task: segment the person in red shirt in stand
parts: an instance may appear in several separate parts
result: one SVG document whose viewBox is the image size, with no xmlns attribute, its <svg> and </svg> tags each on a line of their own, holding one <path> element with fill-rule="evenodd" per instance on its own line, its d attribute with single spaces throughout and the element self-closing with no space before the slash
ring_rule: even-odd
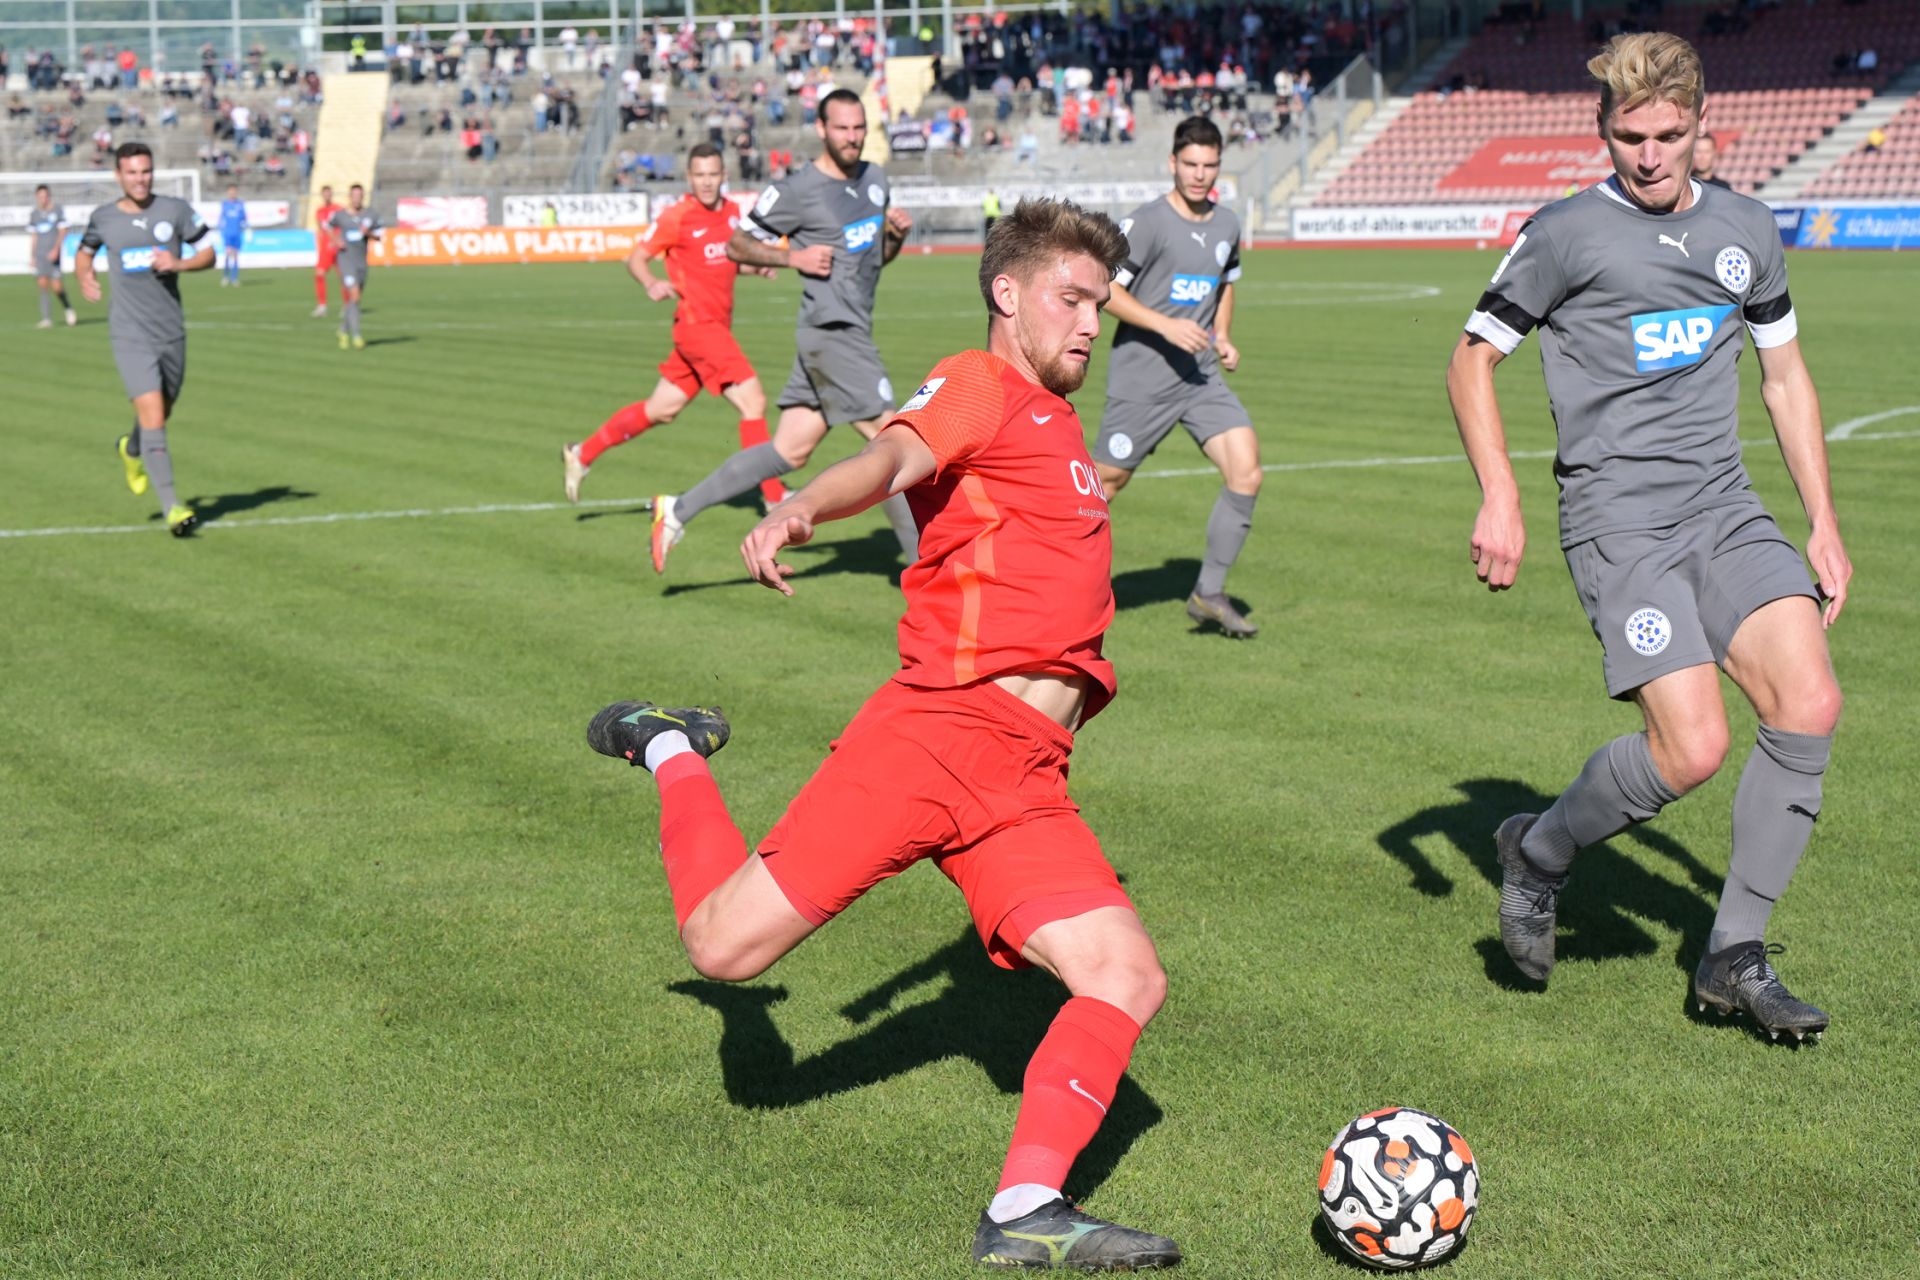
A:
<svg viewBox="0 0 1920 1280">
<path fill-rule="evenodd" d="M 1026 200 L 993 227 L 978 272 L 989 315 L 986 347 L 944 359 L 859 454 L 828 467 L 748 534 L 741 551 L 754 580 L 791 596 L 782 549 L 809 541 L 817 527 L 904 493 L 920 530 L 918 560 L 904 572 L 899 669 L 865 704 L 753 856 L 729 815 L 705 759 L 727 742 L 731 728 L 717 710 L 620 701 L 599 711 L 587 730 L 594 750 L 650 769 L 661 793 L 661 850 L 683 945 L 699 973 L 724 982 L 754 978 L 876 884 L 927 857 L 960 889 L 989 958 L 1002 968 L 1042 967 L 1064 984 L 1069 997 L 1032 1056 L 998 1190 L 975 1229 L 973 1259 L 988 1266 L 1123 1270 L 1173 1265 L 1181 1256 L 1173 1240 L 1087 1216 L 1062 1196 L 1067 1172 L 1103 1122 L 1141 1030 L 1163 1004 L 1167 982 L 1151 939 L 1065 787 L 1074 732 L 1109 702 L 1117 684 L 1102 643 L 1114 613 L 1108 507 L 1075 410 L 1065 397 L 1081 387 L 1126 239 L 1111 219 L 1060 200 Z"/>
<path fill-rule="evenodd" d="M 322 186 L 319 195 L 319 202 L 314 212 L 314 226 L 317 254 L 314 279 L 316 306 L 311 314 L 315 318 L 325 318 L 328 309 L 327 274 L 335 267 L 336 251 L 331 234 L 327 229 L 334 215 L 346 207 L 335 202 L 332 186 Z"/>
<path fill-rule="evenodd" d="M 739 438 L 743 450 L 769 442 L 764 391 L 753 367 L 731 333 L 735 277 L 743 272 L 772 278 L 776 271 L 737 264 L 727 257 L 726 246 L 739 222 L 738 209 L 722 192 L 726 163 L 718 146 L 702 142 L 688 150 L 688 195 L 663 210 L 630 255 L 626 267 L 654 302 L 677 298 L 670 355 L 659 367 L 660 379 L 649 397 L 616 411 L 590 438 L 563 446 L 564 489 L 569 502 L 578 503 L 581 483 L 600 454 L 654 427 L 671 421 L 703 390 L 724 397 L 740 413 Z M 776 478 L 761 482 L 763 498 L 769 507 L 786 497 L 786 487 Z M 665 255 L 668 279 L 662 281 L 651 272 L 649 260 Z"/>
</svg>

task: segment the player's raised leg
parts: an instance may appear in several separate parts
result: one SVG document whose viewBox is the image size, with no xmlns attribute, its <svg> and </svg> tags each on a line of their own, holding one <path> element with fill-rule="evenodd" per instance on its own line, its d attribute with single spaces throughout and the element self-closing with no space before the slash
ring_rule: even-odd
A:
<svg viewBox="0 0 1920 1280">
<path fill-rule="evenodd" d="M 1028 1064 L 1020 1107 L 996 1195 L 978 1223 L 973 1252 L 976 1262 L 999 1267 L 1133 1270 L 1169 1266 L 1180 1261 L 1180 1248 L 1169 1238 L 1099 1220 L 1076 1209 L 1062 1193 L 1069 1170 L 1103 1124 L 1140 1034 L 1165 1001 L 1166 977 L 1149 936 L 1131 907 L 1106 906 L 1034 927 L 1020 953 L 1025 960 L 1054 974 L 1071 993 Z"/>
<path fill-rule="evenodd" d="M 624 406 L 609 417 L 595 433 L 578 443 L 563 446 L 563 482 L 568 501 L 578 503 L 581 484 L 594 462 L 607 450 L 630 441 L 653 427 L 671 422 L 684 409 L 698 389 L 697 381 L 685 388 L 664 375 L 646 400 Z"/>
<path fill-rule="evenodd" d="M 707 508 L 725 502 L 804 466 L 830 427 L 819 409 L 801 405 L 784 406 L 771 441 L 732 454 L 716 469 L 682 494 L 656 494 L 653 507 L 652 556 L 656 572 L 663 572 L 668 553 L 684 536 L 686 524 Z"/>
<path fill-rule="evenodd" d="M 589 724 L 588 741 L 596 751 L 646 768 L 656 779 L 661 798 L 660 843 L 677 925 L 693 965 L 704 977 L 737 982 L 759 975 L 817 927 L 797 911 L 757 857 L 749 854 L 744 838 L 730 816 L 706 761 L 730 739 L 730 727 L 718 708 L 663 709 L 646 702 L 619 702 L 602 709 Z"/>
<path fill-rule="evenodd" d="M 1699 1005 L 1746 1012 L 1775 1038 L 1784 1032 L 1802 1038 L 1826 1029 L 1827 1014 L 1791 996 L 1767 959 L 1781 949 L 1764 941 L 1773 907 L 1787 887 L 1807 847 L 1823 804 L 1823 780 L 1843 699 L 1832 669 L 1817 603 L 1801 595 L 1764 605 L 1745 620 L 1729 646 L 1725 669 L 1746 694 L 1760 718 L 1757 741 L 1743 769 L 1734 801 L 1730 868 L 1707 947 L 1694 979 Z"/>
<path fill-rule="evenodd" d="M 766 394 L 757 376 L 742 382 L 726 386 L 721 393 L 740 415 L 738 426 L 738 438 L 741 451 L 748 451 L 771 442 L 766 417 Z M 778 477 L 768 477 L 759 484 L 764 509 L 768 509 L 785 499 L 789 491 Z"/>
</svg>

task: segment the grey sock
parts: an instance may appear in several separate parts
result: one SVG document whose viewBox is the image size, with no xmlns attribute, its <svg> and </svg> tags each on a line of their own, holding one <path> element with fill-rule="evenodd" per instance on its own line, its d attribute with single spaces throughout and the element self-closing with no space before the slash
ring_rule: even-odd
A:
<svg viewBox="0 0 1920 1280">
<path fill-rule="evenodd" d="M 1680 795 L 1669 787 L 1654 764 L 1645 732 L 1619 737 L 1592 754 L 1576 779 L 1530 829 L 1521 847 L 1526 858 L 1551 876 L 1565 873 L 1578 850 L 1601 842 L 1632 825 L 1650 819 Z"/>
<path fill-rule="evenodd" d="M 161 510 L 163 514 L 177 504 L 170 455 L 167 444 L 165 428 L 141 429 L 141 455 L 144 467 L 152 485 Z"/>
<path fill-rule="evenodd" d="M 42 289 L 39 293 L 39 305 L 41 320 L 46 321 L 51 321 L 51 313 L 52 299 L 50 291 Z"/>
<path fill-rule="evenodd" d="M 358 302 L 346 302 L 343 307 L 343 329 L 351 336 L 359 336 L 360 328 L 360 307 Z"/>
<path fill-rule="evenodd" d="M 1205 556 L 1195 589 L 1199 595 L 1214 595 L 1223 592 L 1227 574 L 1237 559 L 1249 533 L 1257 495 L 1237 493 L 1223 486 L 1216 498 L 1207 524 Z"/>
<path fill-rule="evenodd" d="M 1784 891 L 1808 843 L 1821 808 L 1823 775 L 1830 757 L 1831 738 L 1783 732 L 1762 724 L 1758 728 L 1756 745 L 1743 770 L 1733 803 L 1731 866 L 1708 944 L 1712 953 L 1734 943 L 1763 939 L 1772 907 Z"/>
<path fill-rule="evenodd" d="M 708 507 L 730 500 L 755 488 L 764 480 L 787 474 L 794 469 L 770 442 L 736 452 L 711 473 L 678 498 L 675 505 L 675 518 L 684 523 Z"/>
<path fill-rule="evenodd" d="M 903 494 L 896 494 L 884 500 L 881 506 L 899 542 L 906 562 L 910 564 L 918 560 L 918 540 L 919 532 L 906 499 Z"/>
</svg>

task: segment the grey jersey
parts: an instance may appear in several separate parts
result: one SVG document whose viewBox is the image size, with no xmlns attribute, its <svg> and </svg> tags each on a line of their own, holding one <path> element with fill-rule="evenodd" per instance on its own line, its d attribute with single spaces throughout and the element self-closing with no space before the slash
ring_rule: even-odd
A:
<svg viewBox="0 0 1920 1280">
<path fill-rule="evenodd" d="M 37 268 L 42 268 L 48 261 L 49 256 L 59 244 L 62 230 L 67 224 L 63 206 L 56 204 L 44 210 L 36 204 L 30 211 L 27 225 L 32 237 L 31 255 Z"/>
<path fill-rule="evenodd" d="M 879 165 L 863 162 L 845 182 L 823 174 L 815 164 L 804 165 L 784 181 L 764 188 L 750 215 L 748 228 L 765 241 L 787 236 L 793 248 L 805 248 L 824 243 L 835 247 L 832 271 L 827 280 L 804 276 L 799 323 L 810 326 L 845 324 L 871 330 L 878 279 L 885 262 L 885 216 L 891 195 L 887 175 Z"/>
<path fill-rule="evenodd" d="M 342 207 L 329 218 L 328 227 L 340 231 L 344 240 L 337 259 L 341 273 L 364 279 L 367 267 L 369 241 L 373 234 L 383 226 L 376 211 L 370 206 L 357 211 Z"/>
<path fill-rule="evenodd" d="M 1158 198 L 1139 207 L 1120 224 L 1130 251 L 1115 280 L 1145 307 L 1164 316 L 1189 319 L 1211 330 L 1223 287 L 1238 280 L 1241 272 L 1239 253 L 1240 223 L 1233 211 L 1217 204 L 1206 220 L 1192 221 L 1180 215 L 1167 198 Z M 1108 376 L 1108 397 L 1149 400 L 1180 393 L 1182 386 L 1220 380 L 1217 356 L 1211 346 L 1196 355 L 1181 350 L 1157 334 L 1122 322 L 1115 332 Z"/>
<path fill-rule="evenodd" d="M 163 248 L 182 259 L 192 256 L 187 248 L 208 235 L 208 228 L 187 200 L 169 196 L 155 196 L 145 208 L 129 214 L 117 201 L 95 207 L 82 238 L 81 247 L 99 252 L 107 261 L 111 281 L 110 336 L 116 344 L 131 342 L 159 344 L 184 340 L 186 332 L 177 273 L 157 274 L 152 270 L 155 252 Z"/>
<path fill-rule="evenodd" d="M 1743 348 L 1741 320 L 1761 348 L 1784 345 L 1797 335 L 1780 236 L 1768 206 L 1726 190 L 1698 186 L 1694 203 L 1683 212 L 1654 215 L 1634 205 L 1609 180 L 1540 211 L 1523 227 L 1465 328 L 1509 354 L 1537 326 L 1551 408 L 1557 428 L 1562 546 L 1571 546 L 1609 532 L 1667 527 L 1701 510 L 1748 499 L 1750 488 L 1737 435 L 1738 361 Z"/>
</svg>

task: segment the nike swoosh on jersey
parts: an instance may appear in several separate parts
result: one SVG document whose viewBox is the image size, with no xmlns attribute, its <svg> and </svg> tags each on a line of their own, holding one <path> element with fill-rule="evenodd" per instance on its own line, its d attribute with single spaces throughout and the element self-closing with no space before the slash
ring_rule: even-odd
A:
<svg viewBox="0 0 1920 1280">
<path fill-rule="evenodd" d="M 1054 415 L 1050 414 L 1043 416 L 1033 412 L 1031 415 L 1033 422 L 1037 425 L 1044 425 L 1049 422 Z"/>
<path fill-rule="evenodd" d="M 707 228 L 699 228 L 691 231 L 691 236 L 696 239 L 703 237 L 706 234 Z"/>
</svg>

